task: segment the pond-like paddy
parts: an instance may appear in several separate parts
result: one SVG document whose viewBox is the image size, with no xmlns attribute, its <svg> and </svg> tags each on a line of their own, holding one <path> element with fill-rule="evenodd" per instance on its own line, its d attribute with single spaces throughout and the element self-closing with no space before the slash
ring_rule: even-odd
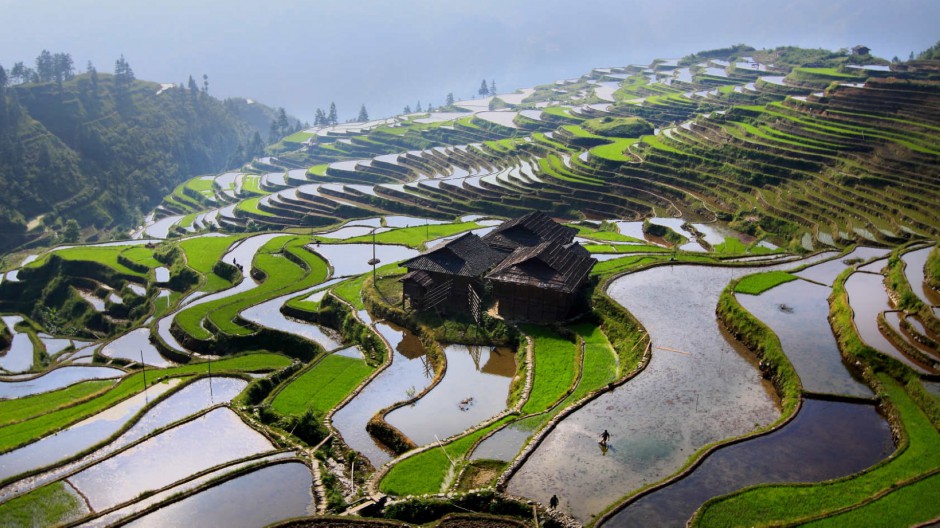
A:
<svg viewBox="0 0 940 528">
<path fill-rule="evenodd" d="M 924 272 L 924 268 L 927 258 L 934 246 L 927 247 L 906 253 L 901 257 L 905 265 L 905 274 L 909 284 L 914 293 L 926 304 L 931 305 L 940 305 L 940 293 L 928 286 L 925 281 Z"/>
<path fill-rule="evenodd" d="M 288 318 L 280 312 L 280 308 L 290 299 L 318 289 L 320 294 L 325 294 L 326 290 L 322 290 L 322 284 L 302 292 L 296 292 L 261 303 L 245 310 L 238 316 L 245 320 L 272 329 L 299 336 L 317 343 L 326 350 L 333 350 L 340 347 L 339 337 L 333 332 L 327 331 L 313 323 Z"/>
<path fill-rule="evenodd" d="M 425 396 L 413 404 L 394 410 L 385 419 L 420 446 L 452 436 L 499 413 L 506 408 L 509 386 L 515 373 L 515 355 L 510 349 L 487 347 L 470 347 L 463 345 L 448 345 L 445 349 L 447 368 L 444 378 Z"/>
<path fill-rule="evenodd" d="M 855 263 L 886 255 L 890 251 L 886 249 L 870 247 L 858 247 L 850 253 L 810 267 L 796 273 L 797 276 L 823 284 L 831 286 L 839 274 L 843 272 L 847 267 Z M 871 265 L 878 266 L 878 264 L 872 263 Z"/>
<path fill-rule="evenodd" d="M 81 381 L 95 379 L 111 379 L 123 376 L 125 372 L 117 368 L 105 367 L 64 366 L 50 371 L 40 376 L 26 380 L 14 381 L 0 380 L 0 399 L 9 399 L 20 398 L 34 394 L 55 390 Z"/>
<path fill-rule="evenodd" d="M 366 424 L 378 411 L 395 403 L 407 400 L 419 393 L 429 384 L 434 375 L 433 368 L 427 358 L 425 349 L 418 338 L 406 330 L 383 323 L 378 323 L 374 326 L 391 346 L 393 352 L 392 363 L 368 383 L 351 401 L 334 413 L 332 423 L 342 436 L 347 445 L 359 452 L 377 467 L 391 459 L 390 454 L 380 447 L 366 430 Z"/>
<path fill-rule="evenodd" d="M 31 470 L 47 466 L 81 452 L 101 442 L 119 430 L 153 398 L 157 397 L 179 383 L 179 379 L 149 386 L 146 393 L 142 392 L 68 428 L 20 448 L 0 455 L 0 480 Z"/>
<path fill-rule="evenodd" d="M 883 283 L 884 276 L 862 272 L 857 272 L 849 276 L 845 283 L 845 287 L 854 316 L 854 321 L 860 337 L 865 343 L 879 351 L 903 362 L 917 371 L 923 373 L 929 371 L 919 364 L 914 362 L 895 347 L 881 332 L 877 324 L 877 316 L 884 311 L 893 309 Z"/>
<path fill-rule="evenodd" d="M 709 455 L 687 476 L 630 504 L 601 526 L 608 527 L 684 526 L 697 508 L 710 498 L 759 483 L 788 482 L 813 482 L 831 479 L 851 474 L 873 465 L 894 451 L 890 427 L 871 405 L 807 399 L 795 418 L 779 430 L 764 436 L 721 448 Z"/>
<path fill-rule="evenodd" d="M 150 341 L 150 330 L 146 328 L 138 328 L 118 338 L 103 346 L 100 353 L 107 357 L 124 359 L 138 363 L 142 362 L 148 365 L 161 368 L 174 365 L 174 363 L 164 358 Z"/>
<path fill-rule="evenodd" d="M 313 479 L 309 468 L 301 462 L 286 462 L 267 466 L 223 483 L 169 505 L 132 522 L 126 526 L 138 528 L 176 526 L 223 526 L 233 528 L 251 528 L 267 525 L 284 519 L 315 514 L 316 510 L 312 491 Z"/>
<path fill-rule="evenodd" d="M 779 414 L 774 397 L 749 357 L 744 357 L 720 331 L 714 312 L 720 292 L 732 278 L 754 272 L 755 268 L 729 268 L 698 266 L 659 266 L 621 277 L 611 284 L 607 293 L 636 316 L 650 334 L 653 348 L 650 364 L 630 382 L 598 398 L 567 417 L 552 430 L 508 484 L 510 493 L 543 500 L 555 493 L 566 498 L 569 512 L 583 522 L 629 491 L 664 478 L 678 469 L 701 446 L 726 438 L 742 435 L 776 420 Z M 599 449 L 595 438 L 606 428 L 612 433 L 611 448 L 605 453 Z M 757 268 L 761 270 L 795 267 L 795 263 Z M 832 254 L 817 255 L 810 260 L 822 259 Z"/>
<path fill-rule="evenodd" d="M 828 321 L 830 288 L 802 280 L 795 280 L 775 287 L 757 296 L 738 293 L 737 298 L 742 306 L 770 327 L 780 339 L 783 350 L 797 371 L 804 389 L 810 392 L 865 397 L 873 397 L 870 388 L 852 377 L 843 364 L 839 350 Z"/>
<path fill-rule="evenodd" d="M 136 497 L 145 491 L 157 489 L 219 464 L 270 450 L 273 446 L 264 436 L 250 428 L 232 411 L 226 408 L 220 408 L 160 434 L 72 476 L 68 479 L 87 499 L 92 509 L 99 511 L 115 506 Z"/>
<path fill-rule="evenodd" d="M 27 371 L 32 369 L 34 348 L 31 340 L 28 334 L 16 331 L 14 326 L 24 319 L 19 316 L 3 316 L 2 320 L 12 334 L 12 342 L 9 348 L 4 355 L 0 356 L 0 369 L 13 373 L 17 373 Z"/>
<path fill-rule="evenodd" d="M 334 268 L 333 276 L 338 277 L 358 275 L 371 271 L 372 267 L 368 263 L 373 257 L 373 244 L 321 244 L 319 246 L 313 245 L 306 246 L 327 260 Z M 381 261 L 379 266 L 394 263 L 417 255 L 419 252 L 405 246 L 393 245 L 375 244 L 375 256 Z"/>
</svg>

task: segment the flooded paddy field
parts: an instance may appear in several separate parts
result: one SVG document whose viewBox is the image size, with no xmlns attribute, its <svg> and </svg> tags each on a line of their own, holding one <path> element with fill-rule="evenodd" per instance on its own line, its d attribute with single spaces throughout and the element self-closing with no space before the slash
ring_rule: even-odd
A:
<svg viewBox="0 0 940 528">
<path fill-rule="evenodd" d="M 419 446 L 452 436 L 499 413 L 506 408 L 509 387 L 516 370 L 514 353 L 510 349 L 489 347 L 468 347 L 464 345 L 448 345 L 444 350 L 447 360 L 447 370 L 441 382 L 415 403 L 395 410 L 387 415 L 386 421 L 397 428 Z"/>
<path fill-rule="evenodd" d="M 634 501 L 600 525 L 605 527 L 684 526 L 697 508 L 708 499 L 754 484 L 782 482 L 814 482 L 845 476 L 874 465 L 895 450 L 889 425 L 876 411 L 874 405 L 810 399 L 805 400 L 796 417 L 779 429 L 766 435 L 720 448 L 710 454 L 685 477 Z"/>
<path fill-rule="evenodd" d="M 594 400 L 559 422 L 509 482 L 508 492 L 541 500 L 556 494 L 563 498 L 562 508 L 583 521 L 632 490 L 662 479 L 678 469 L 697 449 L 711 442 L 742 435 L 773 422 L 780 416 L 772 389 L 762 380 L 750 357 L 741 354 L 719 329 L 714 313 L 720 292 L 731 279 L 760 270 L 794 268 L 795 263 L 757 268 L 727 268 L 704 266 L 661 266 L 626 275 L 612 282 L 608 294 L 627 308 L 649 332 L 653 346 L 651 363 L 630 382 Z M 613 434 L 607 452 L 599 449 L 595 438 L 606 428 Z M 820 254 L 802 263 L 828 258 L 831 254 Z"/>
<path fill-rule="evenodd" d="M 119 369 L 111 367 L 89 366 L 63 366 L 43 374 L 26 379 L 11 381 L 0 379 L 0 399 L 14 399 L 62 388 L 81 381 L 96 379 L 114 379 L 122 376 L 126 373 Z"/>
<path fill-rule="evenodd" d="M 345 443 L 366 457 L 376 468 L 391 459 L 391 455 L 373 439 L 366 429 L 366 424 L 378 411 L 395 403 L 407 400 L 421 392 L 432 381 L 434 374 L 433 367 L 427 357 L 425 349 L 418 338 L 406 330 L 384 323 L 376 323 L 375 328 L 391 346 L 392 354 L 391 364 L 374 377 L 355 397 L 333 414 L 332 421 L 334 426 L 341 434 Z"/>
</svg>

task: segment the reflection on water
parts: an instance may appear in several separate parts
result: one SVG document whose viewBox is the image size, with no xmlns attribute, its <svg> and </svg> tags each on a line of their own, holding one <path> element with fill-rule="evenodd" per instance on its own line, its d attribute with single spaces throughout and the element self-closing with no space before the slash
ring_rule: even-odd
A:
<svg viewBox="0 0 940 528">
<path fill-rule="evenodd" d="M 23 480 L 15 484 L 18 491 L 35 488 L 63 475 L 101 459 L 123 447 L 139 440 L 154 431 L 219 403 L 227 402 L 236 396 L 247 386 L 247 382 L 241 379 L 224 377 L 212 377 L 198 380 L 181 389 L 153 407 L 133 426 L 107 445 L 80 459 Z M 7 490 L 0 493 L 0 500 L 6 494 Z"/>
<path fill-rule="evenodd" d="M 887 254 L 889 250 L 883 248 L 865 247 L 857 247 L 853 251 L 846 255 L 807 268 L 795 274 L 796 275 L 831 287 L 837 277 L 841 273 L 848 267 L 856 263 L 877 257 L 881 257 Z M 871 266 L 878 266 L 880 265 L 872 262 Z"/>
<path fill-rule="evenodd" d="M 372 267 L 368 263 L 373 255 L 373 244 L 320 244 L 319 246 L 313 245 L 307 247 L 328 261 L 334 269 L 333 276 L 338 277 L 358 275 L 371 271 Z M 375 244 L 375 256 L 381 261 L 380 265 L 382 266 L 416 256 L 418 252 L 406 246 Z"/>
<path fill-rule="evenodd" d="M 146 393 L 138 394 L 64 430 L 15 450 L 0 455 L 0 479 L 4 479 L 30 470 L 46 466 L 85 450 L 113 435 L 117 431 L 132 417 L 144 407 L 150 398 L 155 398 L 179 383 L 179 379 L 149 386 Z"/>
<path fill-rule="evenodd" d="M 311 515 L 316 513 L 314 498 L 311 490 L 313 481 L 310 469 L 299 461 L 271 465 L 228 481 L 151 513 L 127 525 L 135 528 L 177 526 L 224 526 L 230 528 L 263 526 L 288 518 Z"/>
<path fill-rule="evenodd" d="M 742 294 L 736 296 L 743 307 L 770 327 L 780 339 L 784 352 L 796 369 L 805 390 L 812 392 L 867 397 L 873 396 L 870 389 L 862 383 L 852 378 L 843 364 L 839 350 L 828 321 L 830 288 L 801 280 L 797 280 L 774 287 L 758 296 Z"/>
<path fill-rule="evenodd" d="M 4 398 L 9 399 L 20 398 L 34 394 L 55 390 L 81 381 L 95 379 L 110 379 L 124 376 L 124 371 L 116 368 L 104 367 L 64 366 L 53 370 L 41 376 L 23 381 L 0 381 L 0 399 Z"/>
<path fill-rule="evenodd" d="M 940 293 L 928 286 L 925 281 L 924 268 L 927 259 L 934 246 L 929 246 L 924 248 L 906 253 L 901 257 L 905 265 L 905 275 L 912 290 L 925 304 L 932 305 L 940 304 Z"/>
<path fill-rule="evenodd" d="M 288 318 L 280 312 L 280 308 L 290 299 L 322 286 L 318 285 L 303 292 L 294 292 L 287 295 L 275 298 L 244 310 L 239 316 L 243 319 L 268 328 L 299 336 L 317 343 L 327 351 L 339 348 L 341 344 L 333 333 L 327 333 L 320 326 L 313 323 Z"/>
<path fill-rule="evenodd" d="M 395 410 L 387 415 L 386 420 L 419 445 L 431 443 L 437 438 L 444 439 L 460 432 L 497 414 L 506 408 L 509 386 L 515 373 L 514 353 L 509 349 L 488 347 L 468 347 L 464 345 L 449 345 L 444 350 L 447 361 L 447 369 L 441 382 L 416 403 Z"/>
<path fill-rule="evenodd" d="M 15 331 L 14 325 L 24 320 L 19 316 L 3 316 L 2 320 L 12 334 L 12 342 L 10 347 L 4 355 L 0 356 L 0 368 L 12 373 L 23 372 L 32 368 L 33 360 L 33 345 L 28 334 Z"/>
<path fill-rule="evenodd" d="M 97 511 L 109 508 L 136 497 L 144 491 L 157 489 L 219 464 L 272 449 L 270 442 L 262 435 L 243 423 L 234 412 L 226 408 L 219 408 L 191 421 L 162 433 L 144 442 L 69 477 L 69 481 L 86 496 L 92 508 Z"/>
<path fill-rule="evenodd" d="M 923 367 L 913 362 L 897 349 L 881 332 L 877 324 L 877 315 L 883 311 L 893 309 L 889 302 L 889 298 L 884 286 L 882 276 L 868 273 L 857 272 L 849 276 L 845 283 L 845 287 L 854 316 L 854 321 L 860 337 L 868 345 L 885 354 L 896 358 L 920 372 L 928 372 Z"/>
<path fill-rule="evenodd" d="M 106 357 L 126 359 L 140 364 L 142 357 L 145 364 L 160 368 L 171 366 L 175 364 L 162 356 L 156 348 L 150 341 L 150 328 L 138 328 L 114 340 L 103 347 L 100 353 Z"/>
<path fill-rule="evenodd" d="M 873 465 L 890 454 L 894 449 L 890 427 L 871 405 L 835 402 L 807 399 L 796 417 L 782 428 L 767 435 L 719 449 L 711 454 L 688 476 L 631 504 L 601 526 L 608 527 L 683 526 L 698 507 L 710 498 L 759 483 L 786 482 L 813 482 L 831 479 L 851 474 Z"/>
<path fill-rule="evenodd" d="M 427 359 L 425 349 L 418 338 L 406 330 L 384 323 L 377 323 L 375 327 L 391 346 L 394 352 L 391 364 L 374 378 L 369 384 L 346 405 L 333 414 L 333 424 L 340 433 L 347 444 L 367 458 L 376 467 L 391 459 L 390 455 L 375 442 L 365 429 L 368 422 L 378 411 L 397 402 L 406 400 L 419 393 L 429 384 L 433 376 L 433 367 Z"/>
<path fill-rule="evenodd" d="M 556 494 L 567 498 L 570 512 L 582 522 L 631 490 L 659 480 L 674 472 L 701 446 L 726 438 L 741 435 L 774 421 L 780 415 L 773 398 L 765 388 L 758 370 L 725 339 L 714 316 L 719 293 L 732 278 L 760 270 L 787 269 L 799 265 L 794 263 L 756 268 L 729 268 L 698 266 L 661 266 L 620 277 L 609 286 L 608 293 L 637 317 L 650 334 L 653 347 L 652 359 L 646 369 L 628 383 L 588 403 L 559 423 L 509 482 L 509 493 L 540 499 Z M 596 437 L 605 429 L 611 431 L 611 449 L 606 454 L 597 449 Z M 812 261 L 828 257 L 832 253 L 813 256 Z"/>
</svg>

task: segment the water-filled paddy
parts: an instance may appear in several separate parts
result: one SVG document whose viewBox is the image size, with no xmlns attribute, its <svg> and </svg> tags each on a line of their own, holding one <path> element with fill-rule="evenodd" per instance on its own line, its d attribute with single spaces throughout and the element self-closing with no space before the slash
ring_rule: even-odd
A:
<svg viewBox="0 0 940 528">
<path fill-rule="evenodd" d="M 373 254 L 373 244 L 320 244 L 319 246 L 313 245 L 307 247 L 321 256 L 329 262 L 334 269 L 333 276 L 338 277 L 358 275 L 371 271 L 373 267 L 368 264 Z M 381 260 L 380 266 L 400 261 L 418 255 L 417 251 L 405 246 L 376 244 L 375 249 L 376 258 Z"/>
<path fill-rule="evenodd" d="M 927 372 L 924 368 L 911 360 L 897 349 L 881 332 L 877 325 L 877 315 L 883 311 L 893 309 L 889 302 L 889 298 L 883 283 L 884 276 L 869 273 L 855 272 L 845 281 L 845 287 L 854 315 L 854 321 L 860 337 L 868 345 L 885 354 L 896 358 L 920 372 Z"/>
<path fill-rule="evenodd" d="M 831 479 L 854 473 L 875 464 L 894 450 L 890 427 L 871 405 L 807 399 L 795 418 L 780 429 L 767 435 L 719 449 L 711 454 L 686 477 L 660 490 L 640 498 L 618 513 L 601 526 L 608 527 L 649 526 L 683 526 L 699 506 L 710 498 L 759 483 L 784 482 L 812 482 Z"/>
<path fill-rule="evenodd" d="M 391 346 L 393 353 L 392 363 L 374 378 L 346 405 L 333 414 L 332 422 L 347 444 L 367 458 L 376 467 L 391 459 L 390 455 L 374 441 L 365 428 L 369 420 L 380 410 L 397 402 L 407 400 L 419 393 L 429 384 L 435 373 L 426 356 L 426 352 L 419 339 L 408 331 L 382 323 L 377 323 L 375 327 Z"/>
<path fill-rule="evenodd" d="M 173 365 L 174 363 L 164 358 L 150 341 L 150 330 L 146 328 L 138 328 L 114 340 L 102 347 L 100 353 L 106 357 L 126 359 L 131 361 L 145 364 L 161 368 Z"/>
<path fill-rule="evenodd" d="M 488 347 L 468 347 L 464 345 L 448 345 L 445 349 L 447 368 L 444 378 L 427 394 L 415 403 L 395 410 L 387 415 L 386 420 L 401 431 L 419 446 L 454 435 L 497 414 L 506 408 L 509 386 L 515 373 L 514 353 L 508 349 Z"/>
<path fill-rule="evenodd" d="M 775 287 L 759 295 L 738 294 L 737 298 L 742 306 L 770 327 L 779 338 L 784 351 L 798 373 L 804 389 L 810 392 L 866 397 L 872 397 L 871 389 L 851 376 L 843 364 L 839 350 L 828 321 L 830 288 L 801 280 L 795 280 Z"/>
<path fill-rule="evenodd" d="M 845 268 L 855 263 L 886 255 L 890 251 L 886 249 L 870 247 L 857 247 L 850 253 L 825 262 L 809 267 L 795 274 L 801 277 L 812 281 L 831 286 L 839 274 L 843 272 Z M 872 262 L 872 265 L 878 265 Z"/>
<path fill-rule="evenodd" d="M 24 372 L 32 368 L 33 362 L 33 345 L 28 334 L 16 331 L 13 326 L 24 320 L 19 316 L 3 316 L 2 320 L 12 334 L 12 342 L 9 348 L 3 356 L 0 356 L 0 368 L 12 373 Z"/>
<path fill-rule="evenodd" d="M 99 443 L 112 435 L 122 427 L 153 398 L 157 397 L 178 384 L 180 380 L 171 380 L 166 382 L 148 386 L 146 393 L 141 393 L 125 400 L 91 417 L 61 431 L 20 448 L 0 455 L 0 480 L 34 469 L 43 467 L 83 451 Z"/>
<path fill-rule="evenodd" d="M 924 248 L 906 253 L 901 257 L 905 265 L 905 274 L 908 282 L 912 290 L 925 304 L 932 305 L 940 304 L 940 294 L 928 286 L 925 281 L 924 272 L 924 268 L 927 258 L 934 246 L 929 246 Z"/>
<path fill-rule="evenodd" d="M 58 389 L 81 381 L 93 379 L 110 379 L 124 376 L 124 370 L 108 367 L 65 366 L 53 370 L 45 374 L 31 379 L 19 381 L 8 381 L 0 380 L 0 398 L 13 399 Z"/>
<path fill-rule="evenodd" d="M 583 521 L 629 491 L 662 479 L 677 470 L 696 449 L 709 443 L 749 432 L 778 418 L 779 412 L 770 389 L 761 378 L 758 369 L 729 342 L 719 329 L 714 312 L 720 292 L 732 278 L 756 271 L 752 269 L 695 266 L 659 266 L 621 277 L 612 283 L 607 292 L 636 316 L 650 334 L 653 346 L 651 363 L 630 382 L 590 402 L 558 424 L 509 482 L 509 492 L 543 500 L 555 493 L 569 501 L 569 512 Z M 605 453 L 598 448 L 596 438 L 605 428 L 612 433 L 611 448 Z M 759 268 L 763 270 L 795 267 L 786 264 Z M 817 260 L 832 254 L 811 257 Z"/>
<path fill-rule="evenodd" d="M 326 290 L 322 290 L 323 285 L 318 285 L 304 292 L 296 292 L 261 303 L 244 310 L 240 315 L 241 319 L 269 328 L 296 335 L 315 342 L 322 346 L 326 350 L 333 350 L 341 346 L 339 339 L 334 333 L 326 331 L 316 324 L 289 318 L 280 312 L 280 307 L 290 299 L 316 289 L 321 289 L 320 294 L 325 294 Z"/>
<path fill-rule="evenodd" d="M 115 506 L 136 497 L 144 491 L 154 490 L 216 465 L 273 449 L 270 442 L 262 435 L 244 424 L 232 410 L 220 408 L 160 434 L 70 477 L 69 482 L 82 492 L 93 509 L 97 511 Z"/>
<path fill-rule="evenodd" d="M 268 466 L 228 481 L 160 509 L 126 525 L 134 528 L 199 525 L 254 528 L 267 525 L 283 519 L 316 514 L 314 498 L 311 490 L 313 481 L 310 469 L 301 462 L 288 462 Z"/>
</svg>

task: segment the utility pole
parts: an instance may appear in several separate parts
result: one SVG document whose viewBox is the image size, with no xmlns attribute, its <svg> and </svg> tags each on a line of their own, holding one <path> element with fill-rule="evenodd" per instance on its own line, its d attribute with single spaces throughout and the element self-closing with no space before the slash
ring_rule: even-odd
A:
<svg viewBox="0 0 940 528">
<path fill-rule="evenodd" d="M 149 404 L 149 396 L 147 393 L 146 369 L 143 357 L 142 350 L 139 350 L 142 368 L 143 379 L 145 398 L 146 403 Z"/>
</svg>

